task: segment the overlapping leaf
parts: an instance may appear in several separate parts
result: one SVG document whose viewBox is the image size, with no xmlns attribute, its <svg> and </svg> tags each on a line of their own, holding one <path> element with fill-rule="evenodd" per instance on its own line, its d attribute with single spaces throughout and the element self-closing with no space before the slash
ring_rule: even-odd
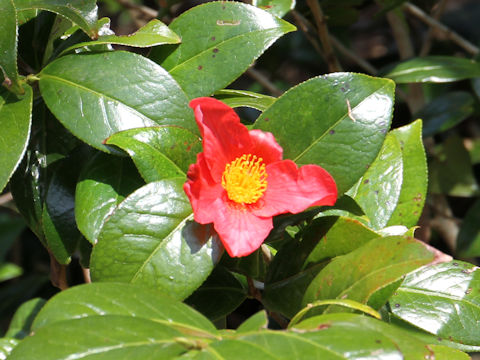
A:
<svg viewBox="0 0 480 360">
<path fill-rule="evenodd" d="M 220 100 L 229 106 L 233 108 L 238 107 L 250 107 L 262 111 L 266 110 L 270 106 L 277 100 L 273 97 L 265 95 L 243 90 L 224 89 L 218 91 L 214 93 L 216 99 Z"/>
<path fill-rule="evenodd" d="M 0 192 L 2 191 L 20 162 L 26 150 L 30 134 L 33 94 L 32 90 L 29 86 L 25 86 L 25 94 L 18 97 L 14 94 L 0 88 L 0 126 L 1 130 L 0 145 Z"/>
<path fill-rule="evenodd" d="M 389 128 L 393 108 L 394 84 L 389 80 L 348 73 L 337 73 L 311 79 L 289 90 L 261 115 L 254 126 L 259 129 L 272 132 L 284 151 L 284 158 L 292 159 L 300 165 L 307 164 L 318 164 L 325 168 L 334 178 L 341 194 L 353 185 L 364 173 L 376 157 Z"/>
<path fill-rule="evenodd" d="M 188 106 L 188 99 L 173 78 L 159 66 L 144 57 L 129 52 L 108 52 L 97 54 L 69 55 L 56 60 L 43 69 L 39 76 L 40 89 L 43 97 L 50 110 L 71 132 L 82 140 L 95 147 L 105 151 L 110 151 L 103 143 L 106 138 L 118 131 L 134 128 L 169 124 L 181 126 L 196 132 L 197 128 L 193 118 L 193 112 Z M 119 76 L 117 72 L 118 68 L 128 68 L 128 71 Z"/>
<path fill-rule="evenodd" d="M 478 330 L 478 321 L 480 321 L 480 272 L 476 266 L 455 260 L 451 262 L 440 264 L 422 269 L 407 276 L 390 301 L 392 311 L 395 315 L 408 322 L 431 333 L 446 339 L 468 345 L 480 345 L 480 338 Z"/>
<path fill-rule="evenodd" d="M 184 178 L 173 178 L 147 184 L 126 198 L 115 210 L 103 227 L 93 251 L 90 266 L 93 281 L 100 281 L 137 283 L 159 289 L 178 299 L 185 298 L 201 285 L 210 273 L 222 254 L 222 248 L 214 237 L 210 226 L 203 226 L 193 222 L 190 203 L 183 191 Z"/>
<path fill-rule="evenodd" d="M 239 76 L 275 41 L 284 34 L 294 30 L 294 26 L 264 11 L 252 6 L 238 2 L 211 2 L 193 8 L 176 18 L 170 25 L 170 29 L 182 38 L 182 42 L 176 49 L 160 47 L 153 50 L 150 56 L 153 60 L 162 65 L 178 82 L 190 98 L 202 96 L 208 96 L 228 85 Z"/>
</svg>

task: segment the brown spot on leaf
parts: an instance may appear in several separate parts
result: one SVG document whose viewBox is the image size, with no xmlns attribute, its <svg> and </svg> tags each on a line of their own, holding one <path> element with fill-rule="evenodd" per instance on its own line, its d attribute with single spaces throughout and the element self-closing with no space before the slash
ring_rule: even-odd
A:
<svg viewBox="0 0 480 360">
<path fill-rule="evenodd" d="M 203 68 L 202 64 L 201 66 L 200 64 L 198 67 L 198 70 L 202 70 Z"/>
</svg>

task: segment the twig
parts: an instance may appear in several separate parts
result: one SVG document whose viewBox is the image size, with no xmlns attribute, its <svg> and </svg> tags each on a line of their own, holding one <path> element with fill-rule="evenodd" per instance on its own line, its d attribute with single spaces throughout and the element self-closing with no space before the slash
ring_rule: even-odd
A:
<svg viewBox="0 0 480 360">
<path fill-rule="evenodd" d="M 83 275 L 85 283 L 91 283 L 91 281 L 90 270 L 87 268 L 82 268 Z"/>
<path fill-rule="evenodd" d="M 337 39 L 333 36 L 331 36 L 331 41 L 334 47 L 343 55 L 359 66 L 368 73 L 374 75 L 378 73 L 378 70 L 372 65 L 368 62 L 361 58 L 356 54 L 346 47 Z"/>
<path fill-rule="evenodd" d="M 480 49 L 476 46 L 467 40 L 463 38 L 455 32 L 443 24 L 433 18 L 427 14 L 422 10 L 416 6 L 408 2 L 406 2 L 403 6 L 409 13 L 415 16 L 430 26 L 435 30 L 442 33 L 445 37 L 453 42 L 459 46 L 472 55 L 476 55 L 480 53 Z"/>
<path fill-rule="evenodd" d="M 425 56 L 430 52 L 434 36 L 434 29 L 431 27 L 429 27 L 426 36 L 419 54 L 421 57 Z M 448 0 L 439 0 L 441 1 L 437 4 L 432 13 L 433 18 L 438 21 L 443 13 L 445 9 Z"/>
<path fill-rule="evenodd" d="M 283 329 L 286 329 L 288 326 L 288 321 L 284 319 L 281 315 L 275 312 L 269 312 L 270 317 L 276 321 L 279 326 Z"/>
<path fill-rule="evenodd" d="M 307 0 L 307 3 L 311 10 L 313 14 L 316 24 L 319 38 L 322 45 L 330 72 L 337 72 L 342 70 L 339 62 L 333 50 L 330 38 L 328 29 L 323 12 L 318 1 L 316 0 Z"/>
<path fill-rule="evenodd" d="M 306 18 L 295 10 L 291 10 L 291 14 L 292 14 L 298 27 L 303 32 L 307 39 L 312 45 L 317 52 L 322 58 L 322 59 L 326 61 L 324 57 L 324 54 L 321 48 L 320 44 L 317 40 L 316 37 L 312 36 L 311 31 L 312 33 L 313 26 Z"/>
<path fill-rule="evenodd" d="M 50 277 L 52 285 L 60 289 L 60 290 L 64 290 L 68 288 L 68 284 L 66 276 L 66 266 L 59 263 L 58 262 L 52 253 L 49 253 L 50 257 Z"/>
<path fill-rule="evenodd" d="M 284 93 L 274 85 L 268 78 L 252 67 L 248 69 L 247 68 L 246 74 L 255 80 L 274 96 L 278 97 L 282 95 Z"/>
<path fill-rule="evenodd" d="M 117 0 L 117 4 L 118 3 L 124 7 L 131 10 L 134 10 L 140 13 L 146 18 L 150 20 L 151 19 L 155 19 L 158 15 L 158 11 L 154 10 L 154 9 L 141 5 L 134 4 L 127 0 Z"/>
</svg>

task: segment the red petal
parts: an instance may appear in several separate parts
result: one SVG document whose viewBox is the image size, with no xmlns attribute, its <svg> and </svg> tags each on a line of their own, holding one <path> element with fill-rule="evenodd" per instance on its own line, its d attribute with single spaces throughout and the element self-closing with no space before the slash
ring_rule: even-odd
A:
<svg viewBox="0 0 480 360">
<path fill-rule="evenodd" d="M 203 138 L 203 147 L 206 161 L 214 179 L 220 179 L 227 163 L 242 155 L 250 152 L 252 145 L 247 128 L 241 123 L 239 118 L 232 108 L 221 102 L 215 99 L 206 97 L 191 100 L 190 105 L 194 110 L 196 120 Z"/>
<path fill-rule="evenodd" d="M 282 160 L 283 152 L 282 148 L 276 141 L 272 133 L 268 132 L 264 132 L 260 130 L 251 130 L 249 132 L 253 145 L 252 154 L 256 155 L 262 158 L 265 164 L 267 164 L 278 161 Z"/>
<path fill-rule="evenodd" d="M 231 257 L 238 257 L 247 256 L 259 248 L 273 227 L 272 218 L 270 217 L 266 218 L 258 217 L 253 214 L 247 209 L 242 209 L 236 208 L 227 202 L 224 202 L 224 208 L 214 223 L 214 227 L 218 234 L 226 250 Z"/>
<path fill-rule="evenodd" d="M 311 206 L 324 205 L 333 205 L 337 198 L 337 187 L 331 175 L 325 170 L 319 166 L 315 165 L 306 165 L 298 169 L 297 165 L 291 160 L 284 160 L 266 166 L 266 170 L 268 175 L 267 181 L 268 183 L 266 192 L 262 199 L 262 206 L 254 210 L 255 215 L 265 217 L 273 216 L 284 213 L 298 213 L 306 209 Z"/>
<path fill-rule="evenodd" d="M 215 219 L 218 211 L 214 209 L 224 206 L 221 203 L 222 196 L 225 191 L 221 185 L 211 180 L 210 174 L 204 158 L 203 153 L 197 154 L 197 163 L 190 166 L 187 174 L 188 180 L 184 185 L 184 190 L 190 201 L 194 214 L 195 221 L 202 224 L 212 223 Z"/>
</svg>

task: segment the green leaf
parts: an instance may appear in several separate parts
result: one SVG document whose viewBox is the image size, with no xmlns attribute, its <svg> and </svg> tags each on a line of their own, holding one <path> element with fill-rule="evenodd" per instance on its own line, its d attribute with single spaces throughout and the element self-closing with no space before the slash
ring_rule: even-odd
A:
<svg viewBox="0 0 480 360">
<path fill-rule="evenodd" d="M 154 289 L 131 284 L 117 283 L 92 283 L 73 287 L 59 293 L 49 300 L 35 319 L 32 329 L 36 331 L 40 328 L 48 326 L 54 323 L 61 323 L 79 318 L 103 316 L 107 318 L 112 315 L 121 315 L 147 319 L 166 324 L 170 324 L 175 328 L 201 332 L 215 333 L 216 329 L 206 318 L 191 308 Z"/>
<path fill-rule="evenodd" d="M 0 263 L 4 261 L 12 245 L 21 233 L 25 228 L 25 223 L 20 217 L 16 216 L 12 216 L 9 214 L 4 213 L 0 213 Z"/>
<path fill-rule="evenodd" d="M 54 323 L 48 326 L 37 329 L 33 336 L 25 338 L 10 354 L 9 360 L 22 360 L 29 359 L 46 360 L 69 359 L 138 359 L 172 359 L 186 351 L 185 346 L 175 340 L 185 335 L 170 325 L 152 320 L 130 316 L 111 315 L 109 316 L 95 316 L 71 320 L 67 322 Z"/>
<path fill-rule="evenodd" d="M 220 100 L 229 106 L 233 108 L 240 107 L 248 107 L 256 109 L 260 111 L 264 111 L 275 102 L 276 98 L 269 96 L 248 91 L 242 90 L 224 89 L 222 90 L 216 91 L 214 95 L 216 99 Z"/>
<path fill-rule="evenodd" d="M 295 7 L 295 0 L 253 0 L 252 5 L 256 6 L 269 12 L 278 17 L 282 17 Z"/>
<path fill-rule="evenodd" d="M 451 91 L 435 99 L 429 103 L 422 109 L 414 115 L 414 118 L 421 118 L 424 122 L 423 137 L 431 136 L 437 133 L 443 132 L 459 124 L 474 112 L 474 98 L 470 93 L 462 91 Z"/>
<path fill-rule="evenodd" d="M 19 94 L 23 94 L 24 90 L 20 84 L 17 67 L 17 39 L 18 31 L 16 10 L 12 0 L 0 0 L 0 12 L 2 15 L 2 20 L 0 23 L 0 49 L 3 49 L 0 52 L 0 80 L 4 79 L 3 84 L 5 86 L 13 92 Z M 0 97 L 0 107 L 2 103 L 2 99 Z M 0 119 L 3 117 L 0 113 Z M 2 187 L 0 180 L 0 188 Z M 0 94 L 3 98 L 5 96 Z"/>
<path fill-rule="evenodd" d="M 115 145 L 126 151 L 134 161 L 138 170 L 147 183 L 160 180 L 166 178 L 180 176 L 186 176 L 189 165 L 196 162 L 196 154 L 202 151 L 202 143 L 200 137 L 186 129 L 174 126 L 163 126 L 161 127 L 153 127 L 133 129 L 123 131 L 114 134 L 106 140 L 106 144 Z"/>
<path fill-rule="evenodd" d="M 165 44 L 178 44 L 181 40 L 178 36 L 159 20 L 153 19 L 134 33 L 127 35 L 107 35 L 101 36 L 96 40 L 89 42 L 81 42 L 74 45 L 63 51 L 62 54 L 65 54 L 75 49 L 85 46 L 92 46 L 106 44 L 113 44 L 143 48 L 144 47 L 150 47 Z"/>
<path fill-rule="evenodd" d="M 22 304 L 16 311 L 11 321 L 7 332 L 4 336 L 18 339 L 22 339 L 28 336 L 31 332 L 32 323 L 40 310 L 46 302 L 44 299 L 38 298 L 34 298 Z"/>
<path fill-rule="evenodd" d="M 194 222 L 190 204 L 183 190 L 184 178 L 179 178 L 150 183 L 136 191 L 124 200 L 115 210 L 103 227 L 93 251 L 91 261 L 92 280 L 99 281 L 139 283 L 159 289 L 178 299 L 184 299 L 203 283 L 221 256 L 222 249 L 217 239 L 213 238 L 212 227 L 200 225 Z"/>
<path fill-rule="evenodd" d="M 422 122 L 418 120 L 410 124 L 393 130 L 389 135 L 395 138 L 398 142 L 400 146 L 402 154 L 402 181 L 400 193 L 397 204 L 386 225 L 396 225 L 400 224 L 409 228 L 415 226 L 422 212 L 426 197 L 428 178 L 428 172 L 425 152 L 422 140 Z"/>
<path fill-rule="evenodd" d="M 98 36 L 96 27 L 97 21 L 97 6 L 95 0 L 72 0 L 67 2 L 59 0 L 13 0 L 18 11 L 23 11 L 33 9 L 40 9 L 50 11 L 58 14 L 68 19 L 79 26 L 80 28 L 92 38 L 96 38 Z"/>
<path fill-rule="evenodd" d="M 28 9 L 30 10 L 17 11 L 18 26 L 19 25 L 21 25 L 31 20 L 37 16 L 39 12 L 39 10 L 37 9 Z"/>
<path fill-rule="evenodd" d="M 237 329 L 237 333 L 247 333 L 247 332 L 263 330 L 268 328 L 268 316 L 265 310 L 262 310 L 251 316 L 240 325 Z"/>
<path fill-rule="evenodd" d="M 0 338 L 0 359 L 6 359 L 14 348 L 14 347 L 18 345 L 19 341 L 19 340 L 11 338 L 5 338 L 7 337 L 3 338 Z"/>
<path fill-rule="evenodd" d="M 130 159 L 117 157 L 98 152 L 85 166 L 80 176 L 76 187 L 75 200 L 75 217 L 79 229 L 88 240 L 93 244 L 95 244 L 102 227 L 105 222 L 117 206 L 123 199 L 144 184 L 134 167 Z"/>
<path fill-rule="evenodd" d="M 189 305 L 206 316 L 213 321 L 217 320 L 229 314 L 237 308 L 247 297 L 247 291 L 237 279 L 229 271 L 222 267 L 216 267 L 204 283 L 191 295 L 184 302 Z"/>
<path fill-rule="evenodd" d="M 429 167 L 429 180 L 430 184 L 429 191 L 433 193 L 439 193 L 453 196 L 464 197 L 471 197 L 479 192 L 479 187 L 473 173 L 472 166 L 468 151 L 465 148 L 463 141 L 459 136 L 453 135 L 445 140 L 441 146 L 437 149 L 436 155 Z"/>
<path fill-rule="evenodd" d="M 399 63 L 387 72 L 384 76 L 392 79 L 397 83 L 415 83 L 422 82 L 435 83 L 452 82 L 471 78 L 480 77 L 480 64 L 472 60 L 457 57 L 441 56 L 425 56 L 427 57 L 415 58 Z"/>
<path fill-rule="evenodd" d="M 116 132 L 133 128 L 160 125 L 177 125 L 192 130 L 195 134 L 198 130 L 193 118 L 193 112 L 188 106 L 188 99 L 173 78 L 163 69 L 151 61 L 139 55 L 121 51 L 96 54 L 69 55 L 59 58 L 45 67 L 39 75 L 40 90 L 47 105 L 54 115 L 77 137 L 100 150 L 109 151 L 108 147 L 103 144 L 104 140 Z M 128 68 L 127 72 L 118 77 L 118 68 Z"/>
<path fill-rule="evenodd" d="M 467 354 L 459 350 L 450 348 L 451 347 L 440 345 L 429 345 L 429 348 L 432 349 L 435 354 L 435 360 L 471 360 L 471 357 Z"/>
<path fill-rule="evenodd" d="M 357 182 L 371 164 L 377 155 L 389 128 L 393 109 L 394 83 L 389 80 L 349 73 L 336 73 L 311 79 L 289 90 L 261 115 L 253 127 L 272 132 L 284 151 L 284 158 L 292 159 L 300 165 L 307 164 L 318 164 L 325 168 L 335 179 L 340 195 Z"/>
<path fill-rule="evenodd" d="M 427 267 L 408 275 L 390 300 L 391 307 L 393 314 L 410 323 L 426 331 L 446 339 L 468 345 L 480 345 L 480 335 L 477 330 L 480 319 L 480 275 L 479 268 L 473 265 L 455 260 L 455 261 Z"/>
<path fill-rule="evenodd" d="M 471 258 L 475 257 L 480 256 L 480 224 L 478 220 L 478 214 L 480 214 L 480 200 L 477 200 L 470 208 L 466 214 L 464 218 L 457 237 L 457 251 L 459 256 L 465 258 Z"/>
<path fill-rule="evenodd" d="M 4 189 L 10 178 L 24 156 L 30 135 L 31 120 L 32 102 L 33 96 L 31 86 L 24 86 L 25 95 L 18 97 L 14 94 L 0 88 L 0 126 L 1 130 L 0 147 L 0 192 Z"/>
<path fill-rule="evenodd" d="M 13 278 L 20 276 L 23 272 L 22 268 L 14 264 L 10 263 L 1 263 L 0 261 L 0 282 L 12 279 Z"/>
<path fill-rule="evenodd" d="M 173 49 L 164 47 L 155 48 L 150 55 L 152 59 L 162 65 L 178 82 L 190 98 L 210 95 L 226 86 L 238 77 L 272 44 L 284 34 L 295 30 L 294 26 L 264 11 L 249 5 L 238 2 L 210 2 L 193 8 L 183 13 L 170 24 L 169 28 L 181 37 L 182 43 Z"/>
<path fill-rule="evenodd" d="M 384 322 L 366 316 L 350 314 L 328 314 L 310 318 L 293 327 L 297 332 L 301 332 L 303 337 L 311 341 L 327 345 L 331 351 L 340 352 L 348 359 L 373 359 L 377 360 L 396 359 L 422 359 L 435 358 L 434 352 L 424 343 L 418 340 L 406 332 L 389 325 Z"/>
<path fill-rule="evenodd" d="M 399 236 L 392 236 L 372 240 L 363 246 L 343 256 L 336 258 L 321 271 L 310 284 L 306 291 L 302 302 L 304 306 L 317 300 L 328 299 L 350 299 L 365 304 L 374 292 L 394 282 L 402 276 L 434 260 L 434 255 L 425 244 L 412 238 Z M 324 311 L 329 312 L 337 309 L 331 306 Z M 377 254 L 382 254 L 381 258 Z"/>
</svg>

